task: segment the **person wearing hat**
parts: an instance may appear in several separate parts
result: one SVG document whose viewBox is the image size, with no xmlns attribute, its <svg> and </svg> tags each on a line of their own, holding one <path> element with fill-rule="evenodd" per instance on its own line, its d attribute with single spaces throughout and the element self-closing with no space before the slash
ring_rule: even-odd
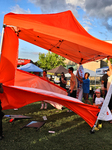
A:
<svg viewBox="0 0 112 150">
<path fill-rule="evenodd" d="M 97 106 L 99 106 L 97 107 L 101 109 L 102 105 L 104 101 L 104 99 L 105 98 L 101 97 L 101 93 L 100 89 L 96 89 L 95 92 L 95 98 L 93 102 L 93 105 Z M 100 130 L 98 129 L 102 128 L 102 121 L 100 119 L 98 122 L 98 127 L 95 128 L 95 130 Z"/>
</svg>

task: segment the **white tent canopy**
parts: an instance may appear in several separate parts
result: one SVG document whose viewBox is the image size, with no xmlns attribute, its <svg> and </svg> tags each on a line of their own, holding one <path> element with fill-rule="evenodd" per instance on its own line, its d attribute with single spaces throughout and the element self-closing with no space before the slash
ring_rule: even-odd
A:
<svg viewBox="0 0 112 150">
<path fill-rule="evenodd" d="M 87 72 L 90 74 L 90 77 L 95 77 L 96 76 L 96 72 L 88 69 L 84 68 L 84 73 Z M 68 73 L 64 75 L 66 76 L 64 77 L 70 77 L 72 76 Z M 77 70 L 73 72 L 76 76 L 77 71 Z"/>
</svg>

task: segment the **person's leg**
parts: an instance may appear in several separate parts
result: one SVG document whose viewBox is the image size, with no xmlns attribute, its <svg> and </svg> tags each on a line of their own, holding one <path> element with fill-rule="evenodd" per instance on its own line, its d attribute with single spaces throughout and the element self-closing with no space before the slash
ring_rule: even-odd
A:
<svg viewBox="0 0 112 150">
<path fill-rule="evenodd" d="M 76 90 L 72 90 L 74 91 L 71 93 L 70 92 L 70 97 L 76 98 Z M 69 109 L 68 111 L 67 109 L 67 112 L 71 112 L 73 111 Z"/>
<path fill-rule="evenodd" d="M 2 128 L 2 119 L 0 119 L 0 141 L 2 138 L 2 131 L 3 133 Z"/>
<path fill-rule="evenodd" d="M 44 101 L 41 101 L 41 108 L 39 109 L 44 109 Z"/>
<path fill-rule="evenodd" d="M 84 97 L 86 105 L 87 104 L 91 104 L 91 103 L 88 99 L 89 94 L 88 93 L 84 93 Z"/>
<path fill-rule="evenodd" d="M 44 109 L 47 109 L 47 102 L 45 102 L 45 106 Z"/>
</svg>

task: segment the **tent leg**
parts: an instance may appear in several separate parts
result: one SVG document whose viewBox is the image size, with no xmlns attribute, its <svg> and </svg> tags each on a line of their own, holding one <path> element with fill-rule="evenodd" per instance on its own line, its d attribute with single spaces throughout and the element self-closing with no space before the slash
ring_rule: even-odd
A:
<svg viewBox="0 0 112 150">
<path fill-rule="evenodd" d="M 3 25 L 2 34 L 1 39 L 0 52 L 1 54 L 2 50 L 3 38 L 4 33 L 4 29 L 6 25 Z"/>
<path fill-rule="evenodd" d="M 96 72 L 95 74 L 95 91 L 96 89 Z"/>
<path fill-rule="evenodd" d="M 94 132 L 94 130 L 98 122 L 98 119 L 97 119 L 93 127 L 90 131 L 91 134 L 95 133 Z"/>
</svg>

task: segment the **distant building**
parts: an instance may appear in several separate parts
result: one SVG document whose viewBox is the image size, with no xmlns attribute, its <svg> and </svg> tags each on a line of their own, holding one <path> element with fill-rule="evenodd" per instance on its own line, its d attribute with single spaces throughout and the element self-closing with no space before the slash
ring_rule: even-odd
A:
<svg viewBox="0 0 112 150">
<path fill-rule="evenodd" d="M 70 60 L 67 59 L 64 61 L 66 65 L 66 69 L 70 68 L 68 67 L 73 67 L 75 72 L 76 69 L 77 71 L 77 64 L 74 62 Z"/>
</svg>

